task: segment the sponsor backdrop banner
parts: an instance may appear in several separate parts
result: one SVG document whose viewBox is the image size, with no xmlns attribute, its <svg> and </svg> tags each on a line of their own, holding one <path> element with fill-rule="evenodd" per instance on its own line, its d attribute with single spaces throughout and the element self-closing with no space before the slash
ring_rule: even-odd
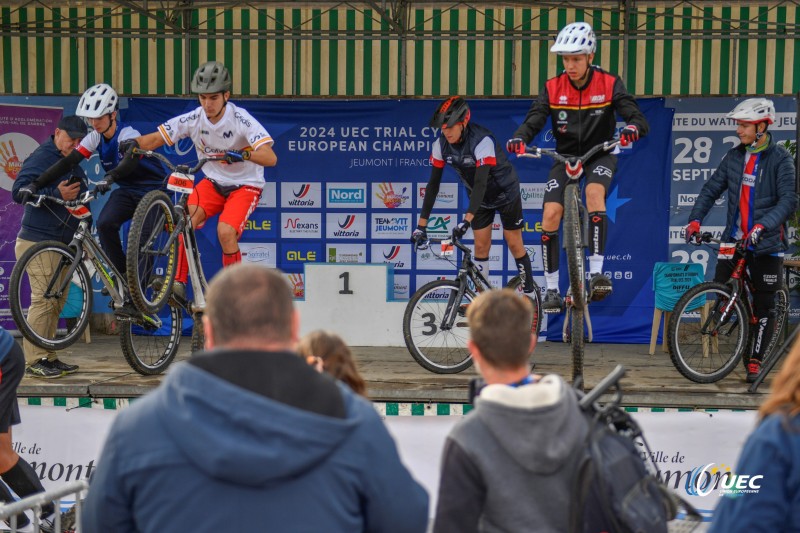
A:
<svg viewBox="0 0 800 533">
<path fill-rule="evenodd" d="M 438 102 L 407 100 L 363 101 L 282 101 L 260 100 L 241 103 L 273 136 L 279 165 L 265 171 L 267 187 L 242 236 L 243 260 L 280 268 L 289 274 L 297 296 L 303 297 L 303 264 L 310 262 L 389 263 L 395 270 L 395 298 L 406 299 L 426 280 L 454 276 L 457 267 L 427 251 L 414 254 L 408 238 L 416 225 L 430 171 L 430 149 L 440 132 L 427 124 Z M 606 267 L 615 284 L 614 297 L 592 307 L 596 342 L 647 342 L 653 299 L 650 280 L 653 262 L 665 260 L 668 221 L 669 153 L 672 110 L 665 108 L 663 99 L 648 99 L 639 101 L 652 127 L 650 136 L 620 154 L 619 171 L 608 194 L 609 232 Z M 541 218 L 542 200 L 550 161 L 512 160 L 521 178 L 525 215 L 524 240 L 535 266 L 535 277 L 543 284 L 541 257 Z M 472 102 L 472 120 L 493 130 L 501 146 L 524 119 L 531 100 L 476 100 Z M 198 107 L 195 100 L 131 98 L 122 118 L 143 133 L 154 131 L 160 122 Z M 449 166 L 429 223 L 429 235 L 444 238 L 461 219 L 467 205 L 467 197 Z M 493 282 L 500 286 L 515 274 L 514 261 L 503 245 L 501 226 L 496 219 L 490 260 Z M 208 277 L 221 268 L 221 251 L 215 234 L 216 217 L 198 234 L 205 268 Z M 197 158 L 189 138 L 163 150 L 179 162 Z M 535 142 L 544 146 L 552 145 L 552 133 L 548 125 Z M 566 290 L 566 274 L 561 281 Z"/>
<path fill-rule="evenodd" d="M 723 98 L 707 98 L 703 99 L 667 99 L 667 106 L 676 110 L 673 120 L 673 140 L 669 232 L 669 262 L 699 263 L 704 266 L 706 280 L 713 279 L 717 260 L 716 249 L 705 245 L 699 247 L 685 243 L 684 230 L 696 198 L 703 186 L 711 177 L 727 151 L 739 145 L 735 122 L 725 116 L 743 99 Z M 774 97 L 773 101 L 776 108 L 776 122 L 768 129 L 778 142 L 795 141 L 796 129 L 797 101 L 790 97 Z M 716 237 L 720 236 L 726 224 L 727 204 L 727 192 L 716 203 L 702 222 L 702 230 L 712 232 Z M 800 302 L 796 293 L 792 291 L 791 318 L 796 322 L 800 317 Z M 791 288 L 797 287 L 798 277 L 793 275 L 789 281 Z M 790 243 L 796 238 L 795 230 L 789 228 Z"/>
<path fill-rule="evenodd" d="M 41 143 L 46 142 L 54 132 L 56 126 L 62 115 L 62 108 L 0 104 L 0 207 L 0 263 L 0 325 L 7 329 L 15 330 L 16 326 L 11 318 L 8 297 L 9 280 L 16 259 L 14 251 L 16 236 L 19 231 L 23 210 L 22 206 L 13 202 L 11 195 L 12 186 L 21 168 L 23 162 Z"/>
<path fill-rule="evenodd" d="M 658 412 L 640 411 L 633 415 L 644 431 L 653 455 L 667 485 L 709 516 L 716 505 L 722 489 L 735 473 L 739 454 L 746 438 L 755 425 L 755 411 L 731 412 Z M 103 444 L 117 411 L 112 409 L 52 407 L 21 405 L 22 424 L 14 427 L 13 448 L 25 459 L 30 462 L 46 488 L 52 489 L 74 480 L 89 479 L 99 459 Z M 441 454 L 446 436 L 461 416 L 386 416 L 384 420 L 395 439 L 402 459 L 417 480 L 425 486 L 431 498 L 431 514 L 435 509 L 438 490 Z M 410 404 L 400 404 L 401 412 Z M 436 407 L 425 412 L 437 413 Z"/>
</svg>

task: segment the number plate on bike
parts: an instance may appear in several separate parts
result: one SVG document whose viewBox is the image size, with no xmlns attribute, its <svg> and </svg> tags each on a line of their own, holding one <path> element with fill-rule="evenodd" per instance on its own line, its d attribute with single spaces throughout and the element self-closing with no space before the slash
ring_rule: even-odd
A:
<svg viewBox="0 0 800 533">
<path fill-rule="evenodd" d="M 65 207 L 70 213 L 73 216 L 78 219 L 83 219 L 91 216 L 90 210 L 84 205 L 80 205 L 75 207 Z"/>
<path fill-rule="evenodd" d="M 454 253 L 454 247 L 452 243 L 453 242 L 448 240 L 446 241 L 442 241 L 441 244 L 441 255 L 444 256 L 452 256 Z"/>
<path fill-rule="evenodd" d="M 194 188 L 194 175 L 181 173 L 177 172 L 173 172 L 168 178 L 167 189 L 179 193 L 190 194 Z"/>
</svg>

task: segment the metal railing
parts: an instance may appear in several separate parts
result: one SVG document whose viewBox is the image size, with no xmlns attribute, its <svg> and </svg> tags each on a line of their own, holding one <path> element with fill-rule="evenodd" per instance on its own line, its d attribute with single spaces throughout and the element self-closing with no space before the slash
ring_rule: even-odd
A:
<svg viewBox="0 0 800 533">
<path fill-rule="evenodd" d="M 59 488 L 32 495 L 13 503 L 0 505 L 0 521 L 7 520 L 12 533 L 18 532 L 18 515 L 29 510 L 33 510 L 33 532 L 38 533 L 43 530 L 40 517 L 42 506 L 55 501 L 54 532 L 61 533 L 65 527 L 72 531 L 79 531 L 82 501 L 82 494 L 90 487 L 86 480 L 79 480 L 67 484 Z M 61 514 L 61 498 L 75 494 L 74 519 L 72 517 L 72 511 Z M 73 523 L 65 524 L 63 515 L 70 515 L 68 520 Z"/>
</svg>

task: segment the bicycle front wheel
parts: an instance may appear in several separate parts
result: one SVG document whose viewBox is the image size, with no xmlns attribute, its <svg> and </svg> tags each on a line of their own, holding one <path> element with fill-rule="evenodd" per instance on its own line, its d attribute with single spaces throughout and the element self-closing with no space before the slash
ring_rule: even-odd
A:
<svg viewBox="0 0 800 533">
<path fill-rule="evenodd" d="M 568 186 L 564 198 L 564 246 L 566 253 L 572 302 L 574 307 L 581 313 L 586 305 L 584 249 L 580 212 L 580 188 L 574 184 Z"/>
<path fill-rule="evenodd" d="M 71 278 L 67 280 L 67 275 L 74 262 L 81 261 L 70 247 L 57 241 L 43 241 L 29 248 L 19 259 L 11 271 L 9 294 L 11 314 L 23 337 L 41 349 L 57 351 L 68 347 L 81 337 L 89 323 L 92 306 L 92 287 L 90 277 L 83 263 L 79 262 Z"/>
<path fill-rule="evenodd" d="M 448 374 L 461 372 L 472 365 L 472 356 L 467 348 L 469 333 L 466 316 L 466 310 L 475 297 L 466 290 L 459 302 L 455 301 L 460 288 L 459 282 L 451 280 L 435 280 L 424 285 L 416 291 L 410 300 L 404 314 L 403 323 L 403 332 L 406 345 L 413 358 L 423 367 L 435 373 Z M 456 307 L 456 316 L 452 324 L 445 323 L 445 315 L 449 303 Z"/>
<path fill-rule="evenodd" d="M 126 259 L 127 277 L 132 301 L 139 310 L 145 313 L 157 313 L 167 302 L 176 272 L 178 241 L 173 205 L 168 195 L 159 189 L 146 194 L 142 199 L 133 216 L 128 236 L 127 255 Z"/>
<path fill-rule="evenodd" d="M 133 370 L 143 375 L 153 375 L 162 373 L 173 361 L 178 350 L 180 343 L 182 328 L 182 310 L 178 307 L 169 306 L 169 324 L 164 323 L 159 329 L 145 319 L 140 325 L 130 321 L 120 322 L 121 328 L 121 344 L 124 357 Z"/>
<path fill-rule="evenodd" d="M 699 383 L 711 383 L 720 380 L 729 374 L 743 358 L 749 334 L 748 313 L 740 298 L 732 301 L 732 292 L 728 285 L 712 282 L 704 282 L 688 290 L 679 300 L 675 306 L 668 326 L 668 346 L 672 362 L 678 371 L 689 380 Z"/>
<path fill-rule="evenodd" d="M 581 380 L 581 390 L 586 387 L 583 383 L 583 372 L 585 349 L 584 324 L 584 319 L 583 310 L 574 307 L 570 307 L 566 319 L 570 319 L 570 336 L 572 359 L 572 383 L 574 384 Z"/>
</svg>

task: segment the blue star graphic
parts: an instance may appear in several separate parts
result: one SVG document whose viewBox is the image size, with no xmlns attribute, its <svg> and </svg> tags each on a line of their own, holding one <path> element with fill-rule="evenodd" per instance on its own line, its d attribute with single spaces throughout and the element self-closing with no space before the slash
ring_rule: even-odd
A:
<svg viewBox="0 0 800 533">
<path fill-rule="evenodd" d="M 609 219 L 613 222 L 615 222 L 616 214 L 617 209 L 623 205 L 629 202 L 633 198 L 618 198 L 618 189 L 614 188 L 609 194 L 606 200 L 606 212 Z"/>
</svg>

